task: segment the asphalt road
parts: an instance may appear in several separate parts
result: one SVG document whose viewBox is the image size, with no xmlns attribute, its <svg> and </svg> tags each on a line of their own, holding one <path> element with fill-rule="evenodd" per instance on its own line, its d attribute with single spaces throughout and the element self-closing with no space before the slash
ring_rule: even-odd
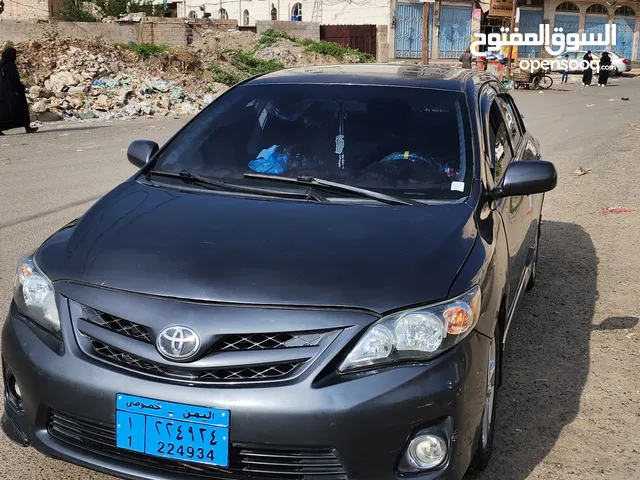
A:
<svg viewBox="0 0 640 480">
<path fill-rule="evenodd" d="M 640 198 L 638 194 L 640 130 L 640 109 L 640 79 L 614 79 L 607 88 L 580 88 L 578 76 L 571 76 L 571 83 L 543 92 L 513 91 L 528 128 L 540 139 L 544 158 L 555 163 L 559 173 L 558 188 L 546 196 L 538 282 L 527 298 L 512 328 L 506 357 L 505 382 L 499 393 L 497 434 L 492 463 L 480 480 L 569 479 L 596 479 L 623 480 L 640 477 L 640 376 L 640 355 L 638 243 L 640 236 Z M 36 135 L 12 134 L 0 138 L 0 318 L 4 318 L 10 300 L 15 264 L 23 253 L 39 245 L 51 232 L 84 212 L 98 198 L 136 171 L 126 160 L 126 148 L 132 140 L 140 138 L 164 141 L 185 121 L 173 119 L 145 120 L 48 126 Z M 101 479 L 108 477 L 49 459 L 29 449 L 13 446 L 0 434 L 0 479 L 22 480 Z M 591 173 L 578 177 L 571 172 L 580 167 L 591 168 Z M 602 213 L 611 207 L 626 207 L 625 213 Z"/>
</svg>

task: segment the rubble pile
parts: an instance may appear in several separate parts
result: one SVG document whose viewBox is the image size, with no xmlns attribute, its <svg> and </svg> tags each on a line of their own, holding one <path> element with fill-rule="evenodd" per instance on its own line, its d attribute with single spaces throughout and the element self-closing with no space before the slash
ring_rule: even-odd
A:
<svg viewBox="0 0 640 480">
<path fill-rule="evenodd" d="M 193 53 L 179 50 L 144 60 L 134 52 L 99 41 L 58 39 L 49 41 L 31 42 L 18 45 L 20 54 L 18 64 L 23 81 L 28 87 L 28 97 L 33 115 L 51 120 L 75 118 L 83 119 L 100 118 L 105 119 L 145 115 L 183 115 L 194 114 L 207 105 L 226 89 L 225 85 L 211 83 L 201 79 L 205 68 Z"/>
<path fill-rule="evenodd" d="M 275 60 L 283 64 L 285 68 L 300 66 L 329 65 L 337 63 L 336 57 L 306 51 L 304 46 L 285 38 L 278 39 L 273 45 L 260 45 L 260 36 L 253 32 L 233 30 L 226 32 L 214 31 L 209 29 L 200 32 L 200 37 L 193 45 L 194 50 L 207 58 L 211 58 L 219 60 L 223 59 L 225 52 L 234 51 L 249 51 L 254 52 L 255 57 L 264 60 Z M 345 55 L 340 63 L 358 63 L 359 59 L 354 56 Z"/>
<path fill-rule="evenodd" d="M 166 52 L 143 55 L 126 45 L 113 45 L 100 40 L 54 38 L 28 42 L 16 45 L 19 52 L 18 65 L 23 81 L 28 87 L 28 97 L 32 113 L 38 120 L 110 118 L 159 115 L 194 115 L 227 89 L 228 85 L 214 82 L 211 65 L 236 74 L 234 78 L 245 78 L 248 72 L 236 69 L 229 52 L 247 52 L 255 58 L 264 61 L 272 60 L 285 67 L 335 64 L 337 58 L 307 51 L 301 44 L 282 38 L 265 45 L 255 33 L 235 30 L 219 31 L 206 29 L 199 32 L 196 40 L 191 46 L 170 48 Z M 357 63 L 359 58 L 346 55 L 342 63 Z"/>
</svg>

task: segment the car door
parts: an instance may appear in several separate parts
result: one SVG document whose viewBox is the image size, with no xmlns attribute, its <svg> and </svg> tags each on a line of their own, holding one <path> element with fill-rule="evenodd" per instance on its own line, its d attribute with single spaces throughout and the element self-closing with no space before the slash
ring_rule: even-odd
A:
<svg viewBox="0 0 640 480">
<path fill-rule="evenodd" d="M 514 110 L 507 108 L 508 104 L 504 96 L 491 95 L 488 114 L 491 143 L 490 147 L 491 167 L 495 185 L 500 185 L 506 169 L 511 163 L 532 154 L 530 152 L 525 155 L 527 135 L 522 130 L 521 121 Z M 509 311 L 513 308 L 523 288 L 523 282 L 529 247 L 527 240 L 530 221 L 533 211 L 529 196 L 515 196 L 501 199 L 495 203 L 495 208 L 501 216 L 507 240 L 510 261 L 509 270 Z"/>
<path fill-rule="evenodd" d="M 520 136 L 518 139 L 519 148 L 515 158 L 519 160 L 541 160 L 540 148 L 538 142 L 528 133 L 524 124 L 522 116 L 518 110 L 514 100 L 509 94 L 503 94 L 498 97 L 500 102 L 511 117 L 516 119 Z M 528 266 L 533 258 L 534 250 L 537 243 L 538 226 L 540 221 L 544 194 L 538 194 L 525 196 L 528 205 L 525 217 L 524 227 L 526 231 L 524 242 L 528 249 L 525 265 Z"/>
</svg>

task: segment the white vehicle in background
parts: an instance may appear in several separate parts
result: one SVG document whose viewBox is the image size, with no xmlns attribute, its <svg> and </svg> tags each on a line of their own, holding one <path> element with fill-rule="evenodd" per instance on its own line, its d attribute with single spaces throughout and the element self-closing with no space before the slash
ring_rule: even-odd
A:
<svg viewBox="0 0 640 480">
<path fill-rule="evenodd" d="M 618 76 L 622 73 L 631 70 L 631 60 L 620 55 L 610 50 L 594 51 L 592 53 L 593 60 L 598 62 L 605 51 L 608 53 L 611 59 L 611 76 Z M 580 62 L 586 54 L 587 50 L 582 50 L 578 51 L 566 52 L 553 57 L 552 72 L 560 72 L 564 71 L 560 62 L 565 60 L 565 55 L 569 55 L 570 67 L 569 73 L 581 73 Z"/>
<path fill-rule="evenodd" d="M 618 76 L 625 72 L 626 72 L 632 69 L 631 60 L 620 55 L 613 51 L 609 50 L 605 50 L 601 51 L 596 51 L 592 52 L 594 55 L 598 55 L 599 59 L 602 55 L 602 53 L 607 52 L 611 59 L 611 68 L 612 66 L 611 75 L 614 76 Z"/>
</svg>

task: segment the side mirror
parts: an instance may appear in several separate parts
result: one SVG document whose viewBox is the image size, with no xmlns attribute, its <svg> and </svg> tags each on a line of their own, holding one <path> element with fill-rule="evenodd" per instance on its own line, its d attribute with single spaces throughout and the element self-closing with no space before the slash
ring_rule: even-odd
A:
<svg viewBox="0 0 640 480">
<path fill-rule="evenodd" d="M 514 196 L 519 196 L 536 194 L 545 192 L 555 189 L 557 182 L 557 173 L 555 167 L 551 162 L 535 160 L 524 160 L 512 162 L 505 171 L 501 185 L 496 189 L 495 196 L 499 198 Z"/>
<path fill-rule="evenodd" d="M 139 168 L 141 168 L 148 163 L 155 153 L 159 150 L 159 146 L 156 142 L 144 140 L 138 140 L 131 143 L 127 152 L 127 156 L 130 163 Z"/>
</svg>

